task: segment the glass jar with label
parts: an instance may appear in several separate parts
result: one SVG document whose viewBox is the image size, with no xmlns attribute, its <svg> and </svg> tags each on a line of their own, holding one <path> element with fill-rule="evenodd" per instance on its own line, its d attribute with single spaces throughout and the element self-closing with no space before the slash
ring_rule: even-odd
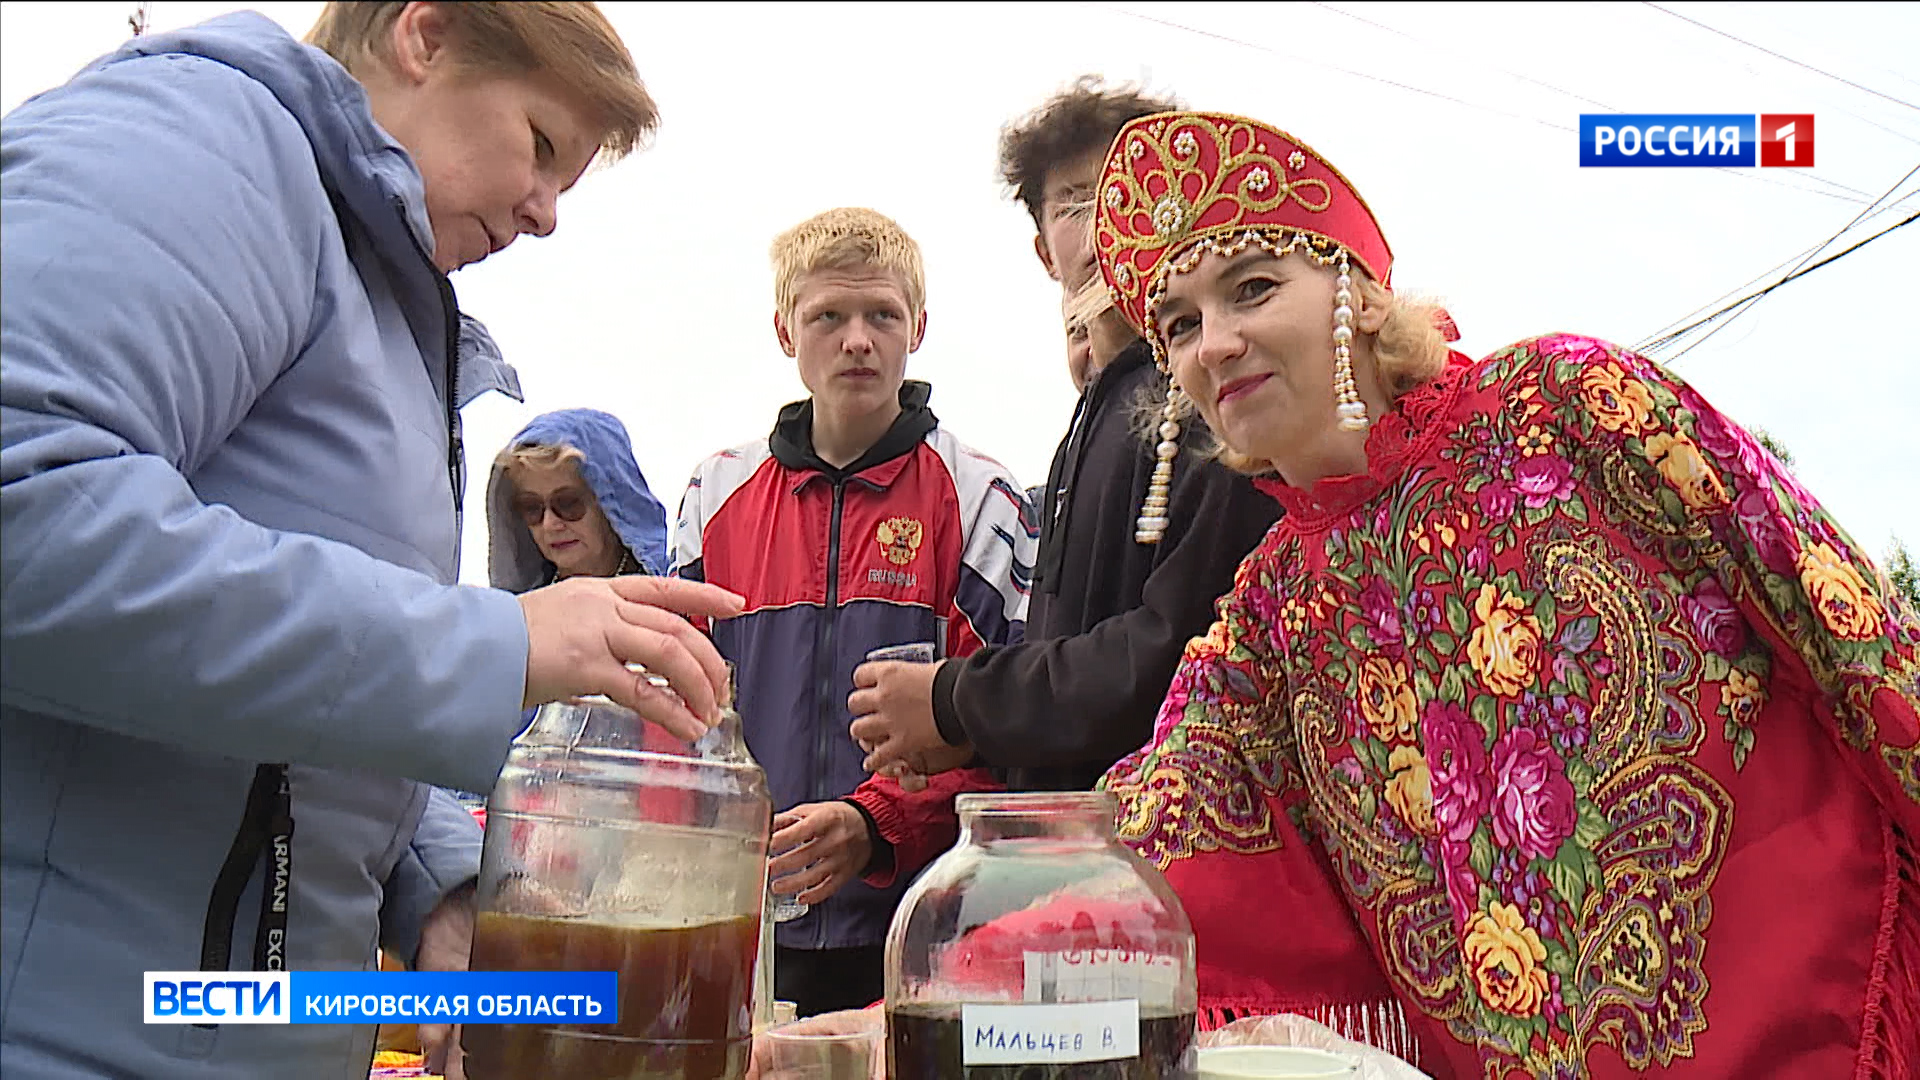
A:
<svg viewBox="0 0 1920 1080">
<path fill-rule="evenodd" d="M 1116 802 L 1110 792 L 964 794 L 955 799 L 962 829 L 957 845 L 934 863 L 902 898 L 885 946 L 889 1076 L 894 1080 L 1191 1080 L 1197 1073 L 1195 944 L 1189 921 L 1164 877 L 1116 840 Z"/>
<path fill-rule="evenodd" d="M 748 1067 L 772 804 L 764 773 L 747 753 L 737 714 L 727 708 L 721 723 L 690 745 L 604 697 L 544 706 L 513 747 L 492 796 L 478 889 L 471 969 L 497 971 L 615 971 L 619 984 L 618 1022 L 466 1025 L 466 1074 L 474 1080 L 519 1080 L 537 1075 L 587 1080 L 738 1080 Z"/>
</svg>

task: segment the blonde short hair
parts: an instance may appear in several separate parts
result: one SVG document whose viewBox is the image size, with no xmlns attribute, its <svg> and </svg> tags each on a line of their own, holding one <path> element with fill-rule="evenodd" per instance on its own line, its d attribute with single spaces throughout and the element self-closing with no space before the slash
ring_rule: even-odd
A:
<svg viewBox="0 0 1920 1080">
<path fill-rule="evenodd" d="M 806 274 L 821 269 L 842 269 L 865 266 L 900 275 L 912 315 L 917 316 L 925 310 L 925 280 L 920 246 L 892 219 L 866 208 L 842 208 L 826 211 L 782 233 L 771 246 L 777 312 L 790 316 L 797 301 L 797 281 Z"/>
<path fill-rule="evenodd" d="M 495 465 L 511 474 L 515 470 L 522 467 L 547 468 L 570 462 L 584 461 L 584 454 L 575 447 L 565 444 L 522 444 L 505 448 L 495 459 Z"/>
<path fill-rule="evenodd" d="M 440 4 L 458 41 L 462 58 L 477 72 L 506 75 L 545 74 L 589 100 L 598 112 L 603 129 L 598 143 L 604 161 L 616 161 L 641 146 L 659 124 L 658 108 L 637 73 L 632 56 L 603 12 L 591 2 L 497 2 L 473 0 Z M 305 40 L 326 52 L 358 77 L 370 60 L 386 60 L 390 30 L 406 4 L 379 0 L 327 3 Z"/>
</svg>

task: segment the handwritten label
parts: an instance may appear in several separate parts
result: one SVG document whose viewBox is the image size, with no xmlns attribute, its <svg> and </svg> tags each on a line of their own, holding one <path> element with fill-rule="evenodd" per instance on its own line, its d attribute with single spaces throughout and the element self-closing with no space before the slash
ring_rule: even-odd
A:
<svg viewBox="0 0 1920 1080">
<path fill-rule="evenodd" d="M 1068 1064 L 1138 1058 L 1139 1010 L 1136 999 L 1065 1004 L 994 1005 L 972 1004 L 962 1005 L 963 1065 Z"/>
<path fill-rule="evenodd" d="M 1134 999 L 1154 1009 L 1174 1006 L 1181 984 L 1182 965 L 1173 957 L 1136 950 L 1116 949 L 1094 949 L 1024 953 L 1024 1001 L 1036 1003 Z"/>
</svg>

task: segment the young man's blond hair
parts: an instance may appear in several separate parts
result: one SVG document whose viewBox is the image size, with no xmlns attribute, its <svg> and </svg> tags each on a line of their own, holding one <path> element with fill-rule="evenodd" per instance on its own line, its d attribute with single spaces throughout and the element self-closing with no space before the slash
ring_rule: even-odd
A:
<svg viewBox="0 0 1920 1080">
<path fill-rule="evenodd" d="M 892 273 L 900 278 L 912 316 L 917 319 L 924 311 L 926 290 L 922 257 L 918 244 L 892 219 L 867 208 L 838 208 L 817 215 L 777 236 L 771 248 L 777 312 L 790 318 L 796 305 L 798 280 L 812 271 L 866 266 Z"/>
</svg>

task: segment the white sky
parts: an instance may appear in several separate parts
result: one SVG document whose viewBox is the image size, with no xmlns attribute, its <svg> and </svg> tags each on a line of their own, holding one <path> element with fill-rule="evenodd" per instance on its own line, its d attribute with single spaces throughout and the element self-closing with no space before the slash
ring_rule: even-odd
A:
<svg viewBox="0 0 1920 1080">
<path fill-rule="evenodd" d="M 767 246 L 777 232 L 832 205 L 868 205 L 898 219 L 923 246 L 929 273 L 929 333 L 907 371 L 934 384 L 933 408 L 957 436 L 1006 463 L 1025 484 L 1039 483 L 1072 409 L 1055 288 L 1030 254 L 1031 223 L 995 180 L 998 130 L 1081 73 L 1096 72 L 1286 128 L 1334 161 L 1370 201 L 1397 255 L 1396 285 L 1445 299 L 1476 356 L 1533 333 L 1574 330 L 1631 345 L 1830 236 L 1920 161 L 1920 112 L 1692 26 L 1649 5 L 1451 4 L 606 4 L 664 114 L 654 147 L 586 180 L 560 203 L 560 229 L 454 276 L 464 309 L 485 321 L 524 379 L 526 405 L 491 395 L 466 410 L 471 482 L 463 579 L 485 581 L 484 474 L 494 452 L 533 414 L 582 404 L 612 410 L 628 424 L 642 470 L 671 513 L 695 464 L 711 451 L 765 434 L 778 406 L 805 393 L 773 337 Z M 1767 429 L 1788 447 L 1806 484 L 1876 556 L 1895 534 L 1920 548 L 1920 338 L 1913 333 L 1920 223 L 1782 288 L 1674 367 L 1738 421 Z M 1684 3 L 1673 11 L 1904 101 L 1920 104 L 1920 5 Z M 1818 169 L 1578 169 L 1579 112 L 1814 112 Z M 0 107 L 8 110 L 123 41 L 135 3 L 56 4 L 0 2 Z M 230 4 L 154 2 L 152 29 L 173 29 L 232 9 Z M 1920 208 L 1919 175 L 1870 221 L 1847 244 Z M 301 35 L 320 3 L 266 3 L 257 8 Z"/>
</svg>

